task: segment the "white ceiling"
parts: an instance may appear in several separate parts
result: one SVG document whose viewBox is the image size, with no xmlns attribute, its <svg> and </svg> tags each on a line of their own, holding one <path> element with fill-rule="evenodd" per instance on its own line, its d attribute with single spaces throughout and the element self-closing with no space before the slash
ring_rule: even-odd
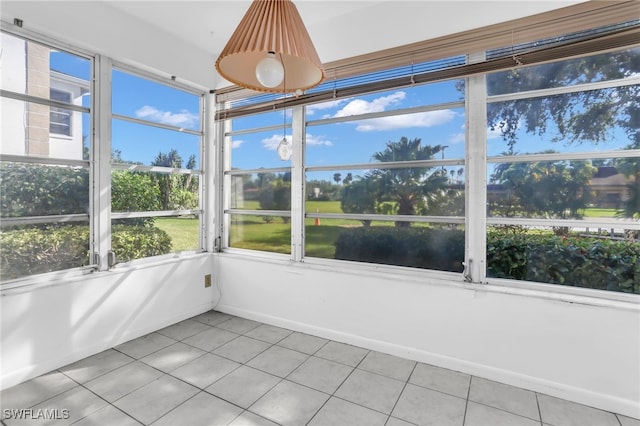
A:
<svg viewBox="0 0 640 426">
<path fill-rule="evenodd" d="M 3 21 L 10 24 L 15 17 L 24 20 L 23 28 L 52 36 L 58 40 L 98 53 L 106 54 L 122 62 L 139 66 L 184 80 L 206 89 L 223 87 L 229 85 L 215 71 L 213 65 L 219 53 L 249 6 L 249 0 L 219 1 L 189 0 L 185 1 L 169 0 L 103 0 L 67 1 L 3 0 L 0 12 Z M 359 0 L 344 1 L 332 0 L 294 0 L 323 63 L 329 62 L 397 46 L 506 21 L 571 5 L 585 0 L 514 0 L 504 1 L 460 0 L 417 0 L 407 1 Z"/>
</svg>

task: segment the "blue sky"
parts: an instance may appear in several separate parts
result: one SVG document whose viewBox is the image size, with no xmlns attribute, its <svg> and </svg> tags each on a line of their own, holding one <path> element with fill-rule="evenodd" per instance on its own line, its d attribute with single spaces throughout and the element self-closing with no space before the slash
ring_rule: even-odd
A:
<svg viewBox="0 0 640 426">
<path fill-rule="evenodd" d="M 307 119 L 313 124 L 307 127 L 306 142 L 307 146 L 306 161 L 309 166 L 341 165 L 351 163 L 368 163 L 375 152 L 383 150 L 387 142 L 399 140 L 403 136 L 422 139 L 423 144 L 448 146 L 445 158 L 464 158 L 464 112 L 462 108 L 441 110 L 437 111 L 321 125 L 313 125 L 314 120 L 394 110 L 461 100 L 461 95 L 455 88 L 454 82 L 444 82 L 425 87 L 416 87 L 314 104 L 307 107 Z M 283 131 L 237 135 L 233 139 L 232 166 L 240 168 L 281 167 L 284 163 L 278 159 L 275 150 L 283 135 Z M 251 117 L 245 117 L 234 122 L 234 131 L 259 126 L 280 125 L 283 121 L 283 112 L 273 112 Z M 290 138 L 290 129 L 286 134 Z"/>
<path fill-rule="evenodd" d="M 386 143 L 404 137 L 421 139 L 424 144 L 445 146 L 444 159 L 463 159 L 465 154 L 465 108 L 444 108 L 433 111 L 313 126 L 313 121 L 325 118 L 344 117 L 366 113 L 390 111 L 399 109 L 461 101 L 464 96 L 455 88 L 455 80 L 424 85 L 315 104 L 307 107 L 307 117 L 311 124 L 307 129 L 307 166 L 342 165 L 352 163 L 368 163 L 375 152 L 384 150 Z M 113 74 L 113 113 L 192 130 L 200 130 L 199 97 L 179 90 L 116 70 Z M 150 164 L 158 154 L 175 148 L 186 163 L 191 154 L 199 155 L 198 136 L 114 119 L 112 147 L 121 151 L 125 160 Z M 267 168 L 288 166 L 291 162 L 283 162 L 277 157 L 276 148 L 284 135 L 291 140 L 291 129 L 258 132 L 234 136 L 232 144 L 232 167 L 243 169 Z M 567 146 L 549 141 L 555 133 L 552 127 L 542 136 L 530 135 L 521 130 L 516 148 L 519 152 L 539 152 L 546 149 L 555 149 L 561 151 L 579 151 L 620 148 L 623 143 L 619 142 L 596 147 L 590 144 Z M 62 52 L 53 52 L 51 56 L 51 68 L 84 79 L 90 79 L 90 62 Z M 234 120 L 234 130 L 279 126 L 290 121 L 291 110 L 272 112 Z M 488 155 L 498 155 L 508 148 L 498 132 L 487 129 Z M 327 173 L 322 175 L 330 180 L 332 173 Z M 84 101 L 87 106 L 90 98 L 85 97 Z"/>
</svg>

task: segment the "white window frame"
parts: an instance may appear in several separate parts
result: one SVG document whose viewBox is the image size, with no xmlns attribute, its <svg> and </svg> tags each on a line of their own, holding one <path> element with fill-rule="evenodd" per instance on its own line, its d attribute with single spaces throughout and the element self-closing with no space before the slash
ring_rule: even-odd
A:
<svg viewBox="0 0 640 426">
<path fill-rule="evenodd" d="M 447 279 L 477 285 L 490 285 L 502 288 L 506 292 L 522 290 L 618 301 L 637 301 L 638 295 L 543 283 L 492 278 L 487 278 L 486 257 L 487 226 L 498 224 L 510 224 L 538 226 L 564 225 L 568 226 L 621 227 L 621 221 L 616 219 L 592 220 L 588 221 L 522 218 L 501 218 L 487 217 L 486 207 L 487 195 L 487 166 L 492 163 L 549 160 L 632 158 L 640 157 L 640 150 L 616 150 L 501 157 L 487 157 L 487 105 L 492 102 L 521 99 L 640 84 L 640 75 L 629 78 L 501 95 L 487 96 L 486 72 L 466 76 L 465 103 L 467 142 L 464 160 L 456 159 L 441 161 L 431 160 L 428 165 L 465 165 L 466 174 L 466 199 L 465 218 L 409 217 L 408 221 L 460 223 L 465 223 L 465 271 L 460 274 L 376 264 L 358 264 L 357 268 L 373 271 L 388 270 L 397 273 Z M 353 262 L 330 259 L 309 258 L 297 247 L 304 242 L 304 218 L 331 218 L 395 220 L 404 218 L 386 215 L 361 215 L 316 213 L 304 211 L 304 204 L 293 200 L 304 199 L 304 174 L 295 181 L 298 167 L 306 171 L 332 171 L 366 169 L 379 166 L 378 163 L 311 166 L 304 165 L 304 138 L 306 127 L 333 122 L 341 122 L 438 109 L 444 105 L 459 107 L 460 101 L 447 104 L 424 106 L 410 109 L 328 119 L 306 121 L 306 116 L 303 112 L 292 123 L 292 133 L 299 136 L 294 137 L 294 154 L 297 150 L 303 154 L 293 157 L 292 168 L 292 228 L 292 252 L 287 258 L 292 262 L 312 264 L 331 268 L 354 267 Z M 244 250 L 243 254 L 275 259 L 282 258 L 282 254 Z M 486 52 L 482 51 L 468 55 L 468 65 L 484 62 Z M 290 104 L 274 105 L 274 109 L 292 107 L 295 111 L 304 111 L 304 101 Z M 624 229 L 640 230 L 640 221 L 624 220 Z M 230 128 L 233 118 L 226 119 L 223 111 L 220 116 L 220 127 Z M 221 139 L 236 134 L 254 132 L 258 129 L 248 129 L 237 132 L 221 132 Z M 225 176 L 255 172 L 255 170 L 232 170 L 226 169 Z M 225 209 L 224 213 L 249 214 L 261 214 L 255 211 L 248 212 Z M 229 94 L 224 92 L 218 101 L 229 104 Z M 224 225 L 222 233 L 227 239 L 228 224 Z M 400 163 L 391 167 L 407 167 L 411 163 Z M 580 56 L 592 56 L 599 52 L 591 52 Z M 265 108 L 257 107 L 256 113 Z M 234 253 L 237 249 L 224 251 Z M 611 50 L 624 50 L 619 47 Z M 252 114 L 248 108 L 247 115 Z"/>
<path fill-rule="evenodd" d="M 131 267 L 140 264 L 144 264 L 202 253 L 206 251 L 206 244 L 207 226 L 204 221 L 205 216 L 203 207 L 210 196 L 205 194 L 205 183 L 207 166 L 205 162 L 205 129 L 205 93 L 187 84 L 181 83 L 172 78 L 168 80 L 154 74 L 118 61 L 112 61 L 109 71 L 110 77 L 113 71 L 118 71 L 126 73 L 132 76 L 170 87 L 199 97 L 199 110 L 200 126 L 198 130 L 188 129 L 115 113 L 109 113 L 110 120 L 119 120 L 152 127 L 193 135 L 199 137 L 199 169 L 173 168 L 168 167 L 135 165 L 124 163 L 112 163 L 109 172 L 109 187 L 111 178 L 111 172 L 116 170 L 131 171 L 140 171 L 171 175 L 191 175 L 198 176 L 198 208 L 185 210 L 171 210 L 124 212 L 110 212 L 109 228 L 111 225 L 111 220 L 137 218 L 173 217 L 181 215 L 198 215 L 198 247 L 194 249 L 120 262 L 112 253 L 110 242 L 109 245 L 108 269 Z M 109 159 L 111 156 L 111 144 L 109 150 Z M 109 241 L 111 236 L 109 231 Z"/>
<path fill-rule="evenodd" d="M 72 137 L 73 133 L 72 129 L 73 121 L 72 113 L 69 109 L 52 106 L 50 108 L 50 134 L 59 135 L 67 137 Z M 72 93 L 67 91 L 54 88 L 50 88 L 51 99 L 60 102 L 71 104 L 72 102 Z M 58 114 L 66 117 L 68 124 L 58 122 L 53 120 L 53 114 Z M 52 130 L 53 125 L 54 126 L 66 127 L 67 132 L 60 132 Z M 65 99 L 59 99 L 58 95 L 54 96 L 54 92 L 58 94 L 64 95 Z"/>
<path fill-rule="evenodd" d="M 89 264 L 79 267 L 26 276 L 0 282 L 1 291 L 46 286 L 60 279 L 74 279 L 99 270 L 99 264 L 95 262 L 96 258 L 92 248 L 92 242 L 94 238 L 94 217 L 92 209 L 95 187 L 90 184 L 88 189 L 90 202 L 90 208 L 88 214 L 77 214 L 34 216 L 15 218 L 3 218 L 1 222 L 3 226 L 54 223 L 81 222 L 89 222 L 89 241 L 90 257 Z M 26 42 L 34 42 L 55 50 L 61 50 L 89 61 L 92 73 L 95 73 L 96 66 L 95 61 L 97 56 L 92 53 L 22 28 L 3 28 L 2 31 L 14 37 L 20 38 Z M 91 182 L 94 171 L 90 160 L 77 160 L 43 157 L 31 155 L 14 155 L 0 154 L 0 161 L 33 164 L 47 166 L 67 166 L 88 168 Z M 1 96 L 10 99 L 38 104 L 61 109 L 89 114 L 91 122 L 95 119 L 95 111 L 93 107 L 86 107 L 34 96 L 22 93 L 13 92 L 2 89 Z M 90 88 L 92 94 L 96 93 L 96 83 L 94 78 Z M 51 89 L 65 92 L 57 89 Z"/>
<path fill-rule="evenodd" d="M 111 220 L 115 218 L 138 217 L 161 217 L 179 214 L 199 214 L 199 249 L 140 259 L 117 265 L 121 268 L 130 268 L 177 258 L 186 258 L 209 250 L 209 245 L 213 246 L 213 237 L 207 237 L 213 230 L 213 217 L 204 221 L 205 212 L 203 206 L 213 201 L 214 185 L 203 180 L 214 176 L 210 156 L 205 157 L 205 139 L 211 120 L 205 120 L 205 100 L 211 100 L 214 96 L 194 86 L 169 79 L 126 64 L 115 62 L 109 57 L 90 52 L 26 29 L 14 27 L 5 28 L 1 31 L 24 40 L 38 43 L 57 50 L 61 50 L 90 61 L 92 78 L 90 84 L 91 106 L 83 106 L 0 89 L 0 97 L 44 105 L 51 107 L 89 114 L 91 126 L 89 136 L 90 158 L 86 160 L 59 159 L 29 155 L 18 155 L 0 154 L 0 161 L 32 164 L 81 167 L 89 169 L 89 211 L 85 214 L 75 214 L 11 218 L 2 219 L 3 226 L 54 223 L 85 222 L 89 224 L 89 240 L 90 260 L 88 265 L 45 273 L 25 276 L 0 282 L 0 291 L 14 294 L 54 285 L 62 281 L 82 280 L 87 274 L 97 274 L 111 269 Z M 123 213 L 111 214 L 111 110 L 112 70 L 114 66 L 129 73 L 186 91 L 199 97 L 200 129 L 196 131 L 168 127 L 173 130 L 199 135 L 200 140 L 199 155 L 199 170 L 135 166 L 136 170 L 173 174 L 199 175 L 199 207 L 193 210 Z M 114 170 L 125 168 L 130 171 L 132 165 L 113 165 Z M 144 122 L 149 125 L 168 128 L 160 123 Z M 208 104 L 211 117 L 215 113 Z"/>
</svg>

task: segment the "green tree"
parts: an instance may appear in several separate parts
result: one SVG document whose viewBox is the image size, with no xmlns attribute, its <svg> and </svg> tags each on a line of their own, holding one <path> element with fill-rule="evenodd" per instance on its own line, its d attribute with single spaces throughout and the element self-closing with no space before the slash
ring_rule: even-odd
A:
<svg viewBox="0 0 640 426">
<path fill-rule="evenodd" d="M 497 166 L 491 179 L 504 187 L 506 194 L 504 198 L 506 208 L 511 210 L 511 215 L 521 214 L 527 216 L 540 216 L 564 219 L 581 217 L 580 212 L 592 201 L 593 197 L 589 184 L 597 170 L 589 161 L 579 160 L 570 161 L 546 161 L 532 162 L 504 163 Z M 520 207 L 520 212 L 513 208 L 514 204 Z"/>
<path fill-rule="evenodd" d="M 567 144 L 602 143 L 614 137 L 612 130 L 621 127 L 630 139 L 626 149 L 640 149 L 640 107 L 637 101 L 640 97 L 640 85 L 627 85 L 616 87 L 521 100 L 491 103 L 487 105 L 489 127 L 493 130 L 499 130 L 508 147 L 506 154 L 515 154 L 519 131 L 541 135 L 553 128 L 558 132 L 551 140 Z M 530 67 L 525 67 L 487 75 L 488 94 L 516 93 L 524 91 L 619 79 L 635 75 L 640 67 L 640 49 L 629 49 L 623 51 L 594 55 Z M 619 170 L 632 180 L 628 187 L 629 197 L 622 214 L 631 217 L 640 217 L 640 203 L 637 196 L 640 179 L 640 159 L 635 158 L 624 161 Z"/>
<path fill-rule="evenodd" d="M 376 213 L 377 199 L 376 195 L 377 191 L 374 180 L 367 177 L 363 178 L 357 177 L 352 182 L 343 186 L 341 200 L 341 208 L 344 213 L 360 213 L 369 214 Z M 371 220 L 362 220 L 363 225 L 366 227 L 370 226 Z"/>
<path fill-rule="evenodd" d="M 459 216 L 464 216 L 465 212 L 465 196 L 464 191 L 458 189 L 446 188 L 442 188 L 430 193 L 429 202 L 422 213 L 423 215 L 440 216 L 448 216 L 452 215 Z"/>
<path fill-rule="evenodd" d="M 162 174 L 158 173 L 153 175 L 153 181 L 158 186 L 160 193 L 161 210 L 186 210 L 198 208 L 198 176 L 191 174 Z M 159 152 L 155 159 L 151 164 L 153 166 L 173 168 L 183 168 L 183 160 L 176 149 L 172 149 L 167 153 Z M 195 155 L 191 155 L 186 164 L 185 168 L 190 169 L 195 169 L 196 165 L 196 159 Z"/>
<path fill-rule="evenodd" d="M 0 209 L 2 217 L 15 217 L 38 216 L 89 213 L 89 172 L 87 168 L 54 166 L 5 162 L 0 169 Z"/>
<path fill-rule="evenodd" d="M 182 210 L 197 209 L 199 199 L 198 194 L 199 176 L 192 174 L 180 174 L 178 175 L 171 175 L 170 179 L 171 183 L 170 187 L 169 206 L 170 210 Z M 186 167 L 187 169 L 192 170 L 196 168 L 196 162 L 195 155 L 192 154 L 187 162 Z"/>
<path fill-rule="evenodd" d="M 433 206 L 437 199 L 438 192 L 444 188 L 448 180 L 447 174 L 440 169 L 433 171 L 431 167 L 409 167 L 405 168 L 376 169 L 371 175 L 379 189 L 379 202 L 391 202 L 393 207 L 392 213 L 400 215 L 414 215 L 423 213 Z M 375 153 L 372 158 L 380 162 L 417 161 L 433 159 L 434 155 L 442 150 L 441 145 L 431 146 L 422 144 L 420 138 L 410 139 L 403 137 L 397 142 L 388 142 L 385 150 Z M 395 226 L 400 227 L 410 226 L 410 222 L 398 221 Z"/>
<path fill-rule="evenodd" d="M 267 187 L 272 182 L 277 179 L 277 175 L 274 173 L 258 173 L 257 176 L 256 182 L 256 186 L 258 189 L 262 189 Z"/>
<path fill-rule="evenodd" d="M 618 212 L 618 216 L 628 217 L 636 219 L 640 219 L 640 182 L 640 174 L 635 174 L 635 180 L 627 185 L 627 198 L 624 203 L 624 207 L 622 211 Z M 637 231 L 635 234 L 638 235 Z"/>
<path fill-rule="evenodd" d="M 154 185 L 151 177 L 148 173 L 144 172 L 114 171 L 112 174 L 112 198 L 111 203 L 112 211 L 117 212 L 150 211 L 160 210 L 160 191 L 158 186 Z"/>
<path fill-rule="evenodd" d="M 285 173 L 281 175 L 267 174 L 258 177 L 261 185 L 258 199 L 261 210 L 282 210 L 286 211 L 291 209 L 291 190 L 290 173 Z M 268 223 L 272 220 L 270 216 L 262 216 L 263 220 Z M 282 216 L 283 223 L 289 223 L 290 217 Z"/>
<path fill-rule="evenodd" d="M 178 180 L 181 176 L 166 174 L 162 174 L 158 173 L 153 175 L 153 179 L 160 191 L 160 210 L 173 210 L 172 199 L 172 194 L 174 187 L 178 184 Z M 172 149 L 167 153 L 159 152 L 155 159 L 151 163 L 152 166 L 175 168 L 182 168 L 182 159 L 177 150 Z"/>
<path fill-rule="evenodd" d="M 445 188 L 448 181 L 447 173 L 440 169 L 435 170 L 431 167 L 411 167 L 387 168 L 381 167 L 361 177 L 356 177 L 353 181 L 350 173 L 343 181 L 344 186 L 341 203 L 343 211 L 349 213 L 376 213 L 406 215 L 427 214 L 430 210 L 434 210 L 441 199 L 440 195 Z M 403 137 L 398 141 L 388 141 L 385 150 L 374 153 L 372 158 L 380 163 L 431 160 L 443 148 L 439 145 L 434 146 L 423 145 L 420 138 L 410 139 Z M 396 227 L 405 227 L 410 226 L 410 222 L 396 221 Z"/>
<path fill-rule="evenodd" d="M 627 187 L 627 198 L 625 202 L 623 210 L 619 212 L 619 216 L 632 217 L 630 218 L 640 219 L 640 159 L 634 158 L 626 158 L 618 161 L 618 170 L 631 179 Z M 636 97 L 636 102 L 632 102 L 627 106 L 628 110 L 628 119 L 625 126 L 625 131 L 630 140 L 630 144 L 626 147 L 629 149 L 640 149 L 640 105 Z"/>
</svg>

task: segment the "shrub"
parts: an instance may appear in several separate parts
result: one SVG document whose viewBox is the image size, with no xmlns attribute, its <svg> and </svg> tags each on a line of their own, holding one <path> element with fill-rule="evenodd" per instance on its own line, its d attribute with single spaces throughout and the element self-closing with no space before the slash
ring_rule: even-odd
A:
<svg viewBox="0 0 640 426">
<path fill-rule="evenodd" d="M 278 180 L 266 186 L 261 189 L 258 198 L 261 211 L 262 210 L 291 210 L 291 191 L 290 182 L 286 182 Z M 262 220 L 266 223 L 271 223 L 272 219 L 268 216 L 262 216 Z M 290 217 L 282 216 L 281 219 L 285 224 L 290 222 Z"/>
<path fill-rule="evenodd" d="M 386 264 L 456 272 L 462 272 L 463 268 L 462 263 L 464 259 L 464 231 L 452 229 L 424 228 L 364 227 L 360 228 L 346 229 L 337 237 L 335 259 Z"/>
<path fill-rule="evenodd" d="M 16 217 L 86 213 L 89 208 L 89 171 L 85 168 L 3 162 L 0 172 L 0 210 L 2 217 Z"/>
<path fill-rule="evenodd" d="M 490 277 L 520 280 L 640 294 L 640 246 L 637 242 L 621 241 L 575 236 L 569 237 L 493 231 L 487 235 L 487 272 Z M 407 266 L 437 270 L 461 272 L 464 255 L 464 231 L 434 228 L 407 228 L 373 227 L 348 229 L 343 230 L 336 241 L 335 259 Z"/>
<path fill-rule="evenodd" d="M 111 207 L 113 212 L 146 211 L 152 211 L 161 209 L 160 200 L 160 190 L 158 186 L 152 179 L 149 173 L 142 172 L 114 171 L 112 174 L 112 196 Z"/>
<path fill-rule="evenodd" d="M 171 238 L 165 231 L 153 226 L 144 226 L 114 225 L 112 229 L 112 250 L 115 254 L 118 262 L 123 262 L 141 258 L 169 253 L 171 250 Z"/>
<path fill-rule="evenodd" d="M 535 237 L 524 233 L 513 233 L 505 231 L 500 233 L 489 233 L 487 237 L 487 274 L 491 277 L 523 280 L 526 275 L 527 266 L 526 255 L 526 243 Z"/>
<path fill-rule="evenodd" d="M 82 266 L 89 264 L 89 228 L 85 225 L 50 225 L 45 227 L 35 227 L 13 230 L 0 233 L 0 276 L 2 280 L 12 279 L 28 275 L 37 274 Z"/>
<path fill-rule="evenodd" d="M 640 293 L 640 244 L 634 242 L 574 236 L 562 237 L 551 235 L 506 235 L 502 233 L 490 233 L 488 239 L 488 275 L 494 277 L 507 278 L 622 292 Z"/>
<path fill-rule="evenodd" d="M 85 225 L 48 225 L 20 229 L 16 229 L 0 233 L 0 280 L 8 280 L 25 276 L 78 267 L 89 264 L 89 228 Z M 112 231 L 112 248 L 119 262 L 169 253 L 171 249 L 171 240 L 166 232 L 153 226 L 114 225 Z"/>
</svg>

